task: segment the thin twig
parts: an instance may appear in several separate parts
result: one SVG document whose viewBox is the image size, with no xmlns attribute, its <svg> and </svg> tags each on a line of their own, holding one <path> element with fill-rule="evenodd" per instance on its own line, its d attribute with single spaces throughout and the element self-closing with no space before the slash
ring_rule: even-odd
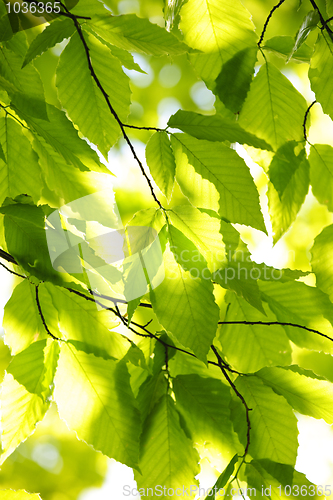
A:
<svg viewBox="0 0 333 500">
<path fill-rule="evenodd" d="M 307 327 L 302 325 L 287 322 L 271 321 L 273 322 L 253 321 L 222 321 L 217 324 L 228 324 L 233 325 L 231 324 L 252 325 L 259 325 L 270 326 L 274 325 L 287 326 L 303 329 L 312 333 L 314 333 L 323 337 L 333 342 L 333 339 L 327 335 L 320 332 L 320 331 L 313 329 Z"/>
<path fill-rule="evenodd" d="M 259 49 L 261 46 L 261 44 L 264 38 L 267 27 L 270 20 L 275 10 L 279 8 L 284 2 L 286 0 L 280 0 L 279 3 L 274 6 L 271 10 L 264 24 L 264 26 L 259 40 L 257 45 L 258 45 Z"/>
<path fill-rule="evenodd" d="M 1 262 L 0 261 L 0 266 L 2 266 L 4 268 L 10 273 L 24 279 L 27 279 L 27 277 L 18 273 L 17 273 L 9 268 Z"/>
<path fill-rule="evenodd" d="M 39 314 L 46 332 L 49 336 L 51 336 L 54 340 L 61 341 L 63 341 L 62 340 L 51 333 L 46 323 L 41 307 L 39 297 L 38 285 L 35 286 L 36 296 L 36 302 Z"/>
<path fill-rule="evenodd" d="M 317 101 L 315 99 L 308 107 L 305 113 L 303 123 L 303 133 L 304 139 L 307 143 L 308 141 L 307 136 L 306 125 L 307 119 L 310 111 L 312 107 Z"/>
</svg>

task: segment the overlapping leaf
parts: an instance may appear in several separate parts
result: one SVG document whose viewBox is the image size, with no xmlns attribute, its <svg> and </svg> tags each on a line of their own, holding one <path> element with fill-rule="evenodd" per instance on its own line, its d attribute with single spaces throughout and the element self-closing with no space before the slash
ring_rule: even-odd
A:
<svg viewBox="0 0 333 500">
<path fill-rule="evenodd" d="M 226 324 L 220 326 L 218 338 L 221 343 L 223 352 L 229 361 L 238 371 L 245 372 L 254 372 L 265 366 L 288 365 L 291 363 L 291 346 L 286 334 L 281 326 L 268 327 L 263 325 L 239 324 Z M 226 297 L 229 305 L 226 321 L 237 321 L 252 322 L 261 321 L 265 322 L 272 321 L 276 321 L 275 316 L 266 308 L 267 315 L 261 313 L 250 305 L 243 299 L 230 292 Z"/>
<path fill-rule="evenodd" d="M 251 429 L 251 438 L 249 452 L 252 457 L 258 459 L 268 459 L 285 464 L 295 466 L 298 444 L 297 437 L 298 433 L 297 428 L 297 420 L 291 407 L 283 397 L 278 395 L 269 387 L 265 386 L 261 380 L 255 377 L 238 377 L 236 381 L 236 386 L 244 398 L 249 408 L 253 409 L 250 411 Z"/>
<path fill-rule="evenodd" d="M 225 0 L 223 3 L 218 0 L 190 0 L 184 4 L 181 10 L 181 20 L 180 27 L 184 35 L 186 42 L 189 46 L 204 52 L 204 54 L 196 54 L 191 56 L 191 61 L 199 75 L 206 81 L 212 82 L 216 79 L 220 72 L 223 64 L 228 60 L 236 53 L 251 46 L 255 47 L 256 37 L 250 14 L 240 1 Z M 237 24 L 233 21 L 237 18 Z"/>
<path fill-rule="evenodd" d="M 333 391 L 332 384 L 323 378 L 316 376 L 312 371 L 305 370 L 295 365 L 288 368 L 273 367 L 260 370 L 257 374 L 266 384 L 272 387 L 275 392 L 285 397 L 289 404 L 298 412 L 318 419 L 322 418 L 329 424 L 333 424 Z"/>
<path fill-rule="evenodd" d="M 75 32 L 75 27 L 71 19 L 62 19 L 60 18 L 53 21 L 34 39 L 30 45 L 26 55 L 23 63 L 23 67 L 40 55 L 58 43 L 62 42 L 65 38 L 69 38 Z"/>
<path fill-rule="evenodd" d="M 328 145 L 317 144 L 312 146 L 309 158 L 310 168 L 310 176 L 313 195 L 314 194 L 319 202 L 327 206 L 330 211 L 333 211 L 333 148 Z"/>
<path fill-rule="evenodd" d="M 1 405 L 2 409 L 1 420 L 2 433 L 1 437 L 2 447 L 1 464 L 13 452 L 20 443 L 33 433 L 36 425 L 44 416 L 50 404 L 49 397 L 52 393 L 53 387 L 52 383 L 57 363 L 58 349 L 57 344 L 53 342 L 47 346 L 46 339 L 35 343 L 14 357 L 2 385 L 1 396 Z"/>
<path fill-rule="evenodd" d="M 184 258 L 188 259 L 194 263 L 198 256 L 199 252 L 206 261 L 210 270 L 213 271 L 225 261 L 226 248 L 223 242 L 222 236 L 219 232 L 221 221 L 217 218 L 205 213 L 190 205 L 182 205 L 173 208 L 168 215 L 171 222 L 184 236 L 193 242 L 197 249 L 191 256 L 190 252 L 185 252 Z"/>
<path fill-rule="evenodd" d="M 166 196 L 168 200 L 170 200 L 172 193 L 174 183 L 175 171 L 176 167 L 172 149 L 168 135 L 164 132 L 156 132 L 150 139 L 146 147 L 146 158 L 149 169 L 156 183 L 162 192 Z"/>
<path fill-rule="evenodd" d="M 110 110 L 104 96 L 93 79 L 88 66 L 85 49 L 78 34 L 74 34 L 60 58 L 57 70 L 57 85 L 59 98 L 71 119 L 79 128 L 83 135 L 96 145 L 106 158 L 109 150 L 119 137 L 120 133 L 120 127 Z M 90 56 L 94 70 L 105 91 L 109 96 L 111 104 L 121 120 L 125 121 L 129 112 L 130 92 L 128 78 L 123 72 L 119 60 L 112 55 L 110 50 L 95 38 L 85 35 L 90 51 Z"/>
<path fill-rule="evenodd" d="M 33 341 L 45 338 L 46 334 L 40 318 L 36 302 L 36 293 L 35 286 L 31 284 L 28 280 L 25 280 L 15 287 L 11 296 L 4 309 L 4 314 L 3 327 L 5 331 L 5 339 L 6 343 L 10 348 L 13 355 L 27 348 Z M 42 288 L 43 284 L 39 286 Z"/>
<path fill-rule="evenodd" d="M 194 374 L 192 375 L 179 375 L 173 381 L 173 387 L 175 394 L 177 407 L 185 419 L 194 441 L 200 445 L 206 443 L 211 448 L 223 452 L 223 456 L 229 459 L 233 456 L 236 451 L 241 451 L 242 449 L 234 432 L 232 426 L 230 411 L 230 390 L 218 380 L 210 378 L 204 378 Z"/>
<path fill-rule="evenodd" d="M 296 141 L 291 141 L 280 147 L 273 158 L 269 168 L 269 174 L 271 182 L 268 188 L 268 196 L 269 208 L 274 236 L 275 243 L 289 228 L 292 223 L 295 219 L 304 201 L 309 188 L 309 164 L 305 156 L 305 150 L 303 149 L 296 155 L 294 150 L 297 146 Z"/>
<path fill-rule="evenodd" d="M 177 128 L 199 139 L 214 141 L 226 141 L 244 143 L 254 147 L 271 150 L 271 146 L 261 139 L 241 128 L 238 123 L 218 114 L 210 116 L 202 115 L 192 112 L 179 110 L 169 118 L 168 124 L 170 127 Z"/>
<path fill-rule="evenodd" d="M 187 52 L 189 48 L 172 34 L 155 24 L 150 23 L 147 19 L 142 19 L 133 14 L 108 17 L 104 16 L 98 19 L 94 19 L 92 23 L 89 23 L 91 27 L 97 34 L 110 43 L 120 48 L 130 51 L 141 52 L 150 55 L 178 55 Z"/>
<path fill-rule="evenodd" d="M 36 203 L 40 200 L 41 190 L 41 174 L 37 156 L 32 150 L 30 142 L 24 134 L 23 129 L 16 121 L 9 117 L 0 118 L 0 142 L 4 153 L 5 161 L 0 158 L 0 203 L 1 205 L 6 197 L 14 197 L 23 193 L 30 195 Z"/>
<path fill-rule="evenodd" d="M 311 250 L 312 257 L 311 264 L 316 276 L 316 283 L 318 287 L 329 295 L 332 300 L 333 294 L 333 265 L 332 256 L 333 234 L 333 225 L 329 225 L 323 229 L 321 233 L 315 238 L 314 244 Z"/>
<path fill-rule="evenodd" d="M 262 292 L 262 299 L 268 302 L 270 308 L 274 313 L 279 321 L 296 324 L 317 330 L 333 339 L 333 306 L 327 295 L 317 288 L 308 286 L 300 282 L 295 282 L 281 283 L 277 282 L 260 282 L 260 288 Z M 296 344 L 302 347 L 332 353 L 333 343 L 329 340 L 315 333 L 289 326 L 284 326 L 285 330 L 289 338 Z"/>
<path fill-rule="evenodd" d="M 333 41 L 324 30 L 318 37 L 315 47 L 315 51 L 311 59 L 311 63 L 309 71 L 309 79 L 311 84 L 311 88 L 314 92 L 316 96 L 316 100 L 321 104 L 324 112 L 333 118 L 333 106 L 332 102 L 333 90 Z"/>
</svg>

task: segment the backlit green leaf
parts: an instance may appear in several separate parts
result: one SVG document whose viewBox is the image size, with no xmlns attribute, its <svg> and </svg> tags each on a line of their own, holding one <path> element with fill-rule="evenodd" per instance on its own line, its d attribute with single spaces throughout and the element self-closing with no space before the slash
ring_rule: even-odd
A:
<svg viewBox="0 0 333 500">
<path fill-rule="evenodd" d="M 58 66 L 56 83 L 60 100 L 73 122 L 77 125 L 84 136 L 97 145 L 102 154 L 107 158 L 108 151 L 117 140 L 120 134 L 120 127 L 110 110 L 104 97 L 94 81 L 87 65 L 87 59 L 84 47 L 78 35 L 75 33 L 61 55 Z M 129 111 L 130 93 L 128 78 L 123 72 L 119 60 L 112 55 L 110 50 L 95 38 L 86 36 L 90 51 L 89 52 L 94 69 L 98 78 L 109 97 L 111 104 L 121 120 L 126 120 Z M 67 84 L 71 80 L 71 85 Z"/>
<path fill-rule="evenodd" d="M 62 343 L 57 372 L 55 379 L 55 398 L 61 418 L 65 420 L 68 426 L 77 432 L 78 437 L 106 455 L 119 461 L 131 467 L 138 467 L 140 425 L 140 418 L 130 386 L 128 371 L 124 363 L 103 359 L 76 349 L 73 344 Z"/>
<path fill-rule="evenodd" d="M 333 61 L 332 57 L 333 47 L 333 41 L 324 30 L 323 32 L 319 34 L 315 47 L 315 51 L 313 56 L 311 59 L 311 63 L 309 71 L 309 79 L 311 84 L 311 88 L 316 95 L 316 99 L 322 106 L 324 113 L 328 114 L 333 119 L 333 106 L 332 102 L 333 90 Z"/>
<path fill-rule="evenodd" d="M 168 124 L 170 127 L 177 128 L 198 139 L 202 139 L 210 141 L 226 141 L 244 143 L 254 147 L 271 150 L 271 146 L 264 141 L 249 133 L 240 127 L 238 123 L 231 120 L 218 114 L 210 116 L 202 115 L 192 112 L 179 110 L 169 118 Z"/>
<path fill-rule="evenodd" d="M 154 500 L 162 496 L 164 486 L 166 491 L 183 492 L 186 487 L 188 498 L 195 499 L 195 493 L 190 491 L 190 486 L 199 484 L 195 478 L 199 471 L 198 461 L 199 457 L 193 446 L 191 441 L 186 435 L 180 424 L 179 415 L 176 410 L 174 400 L 168 395 L 164 395 L 156 404 L 145 423 L 141 440 L 141 448 L 140 469 L 143 474 L 135 473 L 135 478 L 139 488 L 152 488 L 156 492 L 149 496 Z M 171 498 L 177 498 L 174 493 Z"/>
<path fill-rule="evenodd" d="M 313 195 L 314 194 L 319 202 L 327 206 L 330 211 L 333 211 L 333 148 L 328 145 L 317 144 L 312 146 L 309 158 L 310 168 L 310 177 Z"/>
<path fill-rule="evenodd" d="M 146 158 L 149 169 L 157 185 L 169 201 L 172 194 L 176 166 L 169 138 L 165 132 L 156 132 L 150 139 L 146 147 Z"/>
<path fill-rule="evenodd" d="M 261 380 L 256 377 L 238 377 L 236 381 L 236 386 L 244 398 L 249 408 L 251 408 L 250 416 L 251 422 L 251 438 L 249 450 L 250 455 L 257 459 L 268 459 L 285 464 L 295 466 L 298 444 L 297 437 L 298 433 L 297 426 L 297 420 L 291 407 L 283 397 L 276 394 L 271 388 L 264 385 Z"/>
<path fill-rule="evenodd" d="M 253 81 L 239 117 L 239 125 L 246 130 L 264 140 L 270 144 L 276 149 L 286 142 L 291 140 L 300 141 L 303 139 L 303 135 L 302 124 L 307 107 L 305 99 L 295 88 L 285 76 L 271 63 L 265 63 L 260 69 Z"/>
</svg>

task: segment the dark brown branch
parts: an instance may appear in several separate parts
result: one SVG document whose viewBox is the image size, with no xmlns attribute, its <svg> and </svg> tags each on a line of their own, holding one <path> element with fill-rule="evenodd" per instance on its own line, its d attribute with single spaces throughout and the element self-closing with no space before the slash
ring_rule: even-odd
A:
<svg viewBox="0 0 333 500">
<path fill-rule="evenodd" d="M 310 111 L 313 106 L 317 101 L 315 100 L 309 105 L 305 113 L 303 123 L 303 133 L 304 139 L 307 143 L 308 142 L 307 135 L 306 124 L 308 116 Z"/>
<path fill-rule="evenodd" d="M 222 321 L 217 324 L 228 324 L 233 325 L 231 324 L 252 325 L 258 325 L 271 326 L 275 325 L 286 326 L 303 329 L 312 333 L 314 333 L 323 337 L 333 342 L 333 339 L 327 335 L 320 332 L 320 331 L 313 329 L 307 327 L 302 325 L 287 322 L 271 321 L 273 322 L 253 321 Z"/>
<path fill-rule="evenodd" d="M 53 339 L 58 341 L 62 341 L 62 340 L 51 333 L 46 323 L 41 307 L 39 297 L 38 285 L 35 286 L 36 294 L 36 302 L 39 314 L 43 324 L 45 330 L 47 334 L 53 338 Z"/>
<path fill-rule="evenodd" d="M 286 0 L 280 0 L 279 3 L 274 6 L 271 10 L 264 24 L 264 26 L 259 40 L 257 45 L 260 48 L 264 38 L 266 30 L 268 26 L 270 20 L 275 10 L 279 8 L 284 2 Z"/>
<path fill-rule="evenodd" d="M 251 424 L 249 414 L 251 410 L 248 406 L 244 398 L 237 388 L 234 383 L 230 378 L 224 366 L 223 365 L 223 361 L 220 355 L 216 349 L 214 345 L 212 345 L 211 348 L 217 358 L 219 366 L 225 378 L 238 398 L 239 398 L 245 408 L 247 425 L 247 440 L 245 448 L 243 457 L 245 458 L 248 452 L 250 444 L 250 438 Z"/>
</svg>

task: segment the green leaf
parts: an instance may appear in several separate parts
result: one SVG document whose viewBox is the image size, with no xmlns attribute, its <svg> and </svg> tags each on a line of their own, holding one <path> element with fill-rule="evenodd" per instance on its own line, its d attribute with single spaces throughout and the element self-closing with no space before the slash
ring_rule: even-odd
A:
<svg viewBox="0 0 333 500">
<path fill-rule="evenodd" d="M 254 135 L 247 132 L 239 126 L 238 122 L 235 122 L 221 115 L 216 114 L 216 115 L 207 116 L 192 112 L 179 110 L 169 118 L 168 125 L 171 127 L 179 129 L 196 138 L 211 141 L 226 141 L 244 143 L 257 148 L 271 150 L 271 146 L 263 140 L 258 138 Z"/>
<path fill-rule="evenodd" d="M 106 158 L 111 147 L 117 140 L 120 134 L 120 127 L 111 112 L 103 95 L 93 79 L 89 70 L 84 47 L 77 33 L 73 36 L 61 55 L 57 70 L 57 78 L 56 82 L 59 98 L 63 106 L 67 111 L 74 124 L 78 126 L 83 135 L 96 145 Z M 95 72 L 106 93 L 110 96 L 110 101 L 120 120 L 125 121 L 129 112 L 130 96 L 128 77 L 124 74 L 119 60 L 112 55 L 110 50 L 95 38 L 91 37 L 87 40 L 91 61 Z M 71 85 L 67 84 L 70 80 Z"/>
<path fill-rule="evenodd" d="M 287 336 L 282 327 L 278 326 L 273 327 L 269 327 L 261 325 L 241 324 L 221 324 L 219 331 L 218 338 L 222 346 L 222 350 L 229 362 L 239 371 L 247 373 L 254 372 L 261 368 L 266 366 L 287 365 L 291 364 L 291 347 Z M 276 321 L 275 317 L 266 307 L 266 315 L 261 313 L 250 305 L 243 299 L 229 292 L 226 296 L 226 301 L 230 305 L 227 312 L 226 321 L 237 321 L 252 322 L 261 321 L 265 322 L 272 321 Z"/>
<path fill-rule="evenodd" d="M 184 194 L 189 197 L 191 203 L 197 206 L 214 210 L 231 222 L 238 222 L 265 231 L 264 221 L 260 210 L 258 193 L 248 168 L 243 160 L 239 157 L 235 151 L 222 144 L 212 144 L 205 141 L 200 141 L 185 134 L 174 134 L 172 138 L 172 143 L 175 154 L 177 168 L 176 173 L 177 180 Z"/>
<path fill-rule="evenodd" d="M 30 142 L 24 134 L 23 129 L 16 121 L 9 117 L 0 118 L 0 141 L 6 161 L 0 160 L 0 206 L 6 197 L 14 197 L 20 194 L 25 193 L 31 196 L 37 204 L 40 198 L 41 190 L 41 174 L 37 156 L 32 150 Z M 27 169 L 26 165 L 29 165 L 29 169 Z"/>
<path fill-rule="evenodd" d="M 41 79 L 36 69 L 31 65 L 22 69 L 22 65 L 24 54 L 27 49 L 26 35 L 21 32 L 16 34 L 14 38 L 12 38 L 10 48 L 2 47 L 0 51 L 0 79 L 2 86 L 9 94 L 12 100 L 12 104 L 32 115 L 47 120 L 46 105 L 44 99 L 44 91 Z"/>
<path fill-rule="evenodd" d="M 221 265 L 221 262 L 225 261 L 225 246 L 222 239 L 222 235 L 219 233 L 221 220 L 219 218 L 213 217 L 206 213 L 202 212 L 196 208 L 190 205 L 182 205 L 174 207 L 168 213 L 168 217 L 171 223 L 187 238 L 193 242 L 197 249 L 191 256 L 190 252 L 185 252 L 184 258 L 189 258 L 192 262 L 196 262 L 199 252 L 206 261 L 211 272 Z"/>
<path fill-rule="evenodd" d="M 61 19 L 61 18 L 53 21 L 34 39 L 30 45 L 26 55 L 23 63 L 23 67 L 52 47 L 58 43 L 62 42 L 66 38 L 71 37 L 75 31 L 75 26 L 71 19 Z"/>
<path fill-rule="evenodd" d="M 146 72 L 136 63 L 134 61 L 133 55 L 129 52 L 110 43 L 96 33 L 88 24 L 84 26 L 85 31 L 91 34 L 110 49 L 113 56 L 117 57 L 120 61 L 122 65 L 128 69 L 137 71 L 146 74 Z"/>
<path fill-rule="evenodd" d="M 0 208 L 0 213 L 4 214 L 4 227 L 7 246 L 10 253 L 23 268 L 25 271 L 41 280 L 48 279 L 55 282 L 61 282 L 60 276 L 52 267 L 46 240 L 43 208 L 39 207 L 18 203 Z"/>
<path fill-rule="evenodd" d="M 329 17 L 333 16 L 333 0 L 326 0 L 326 10 L 327 14 Z"/>
<path fill-rule="evenodd" d="M 221 474 L 214 485 L 212 489 L 214 491 L 213 496 L 209 493 L 205 499 L 206 500 L 215 500 L 215 496 L 217 492 L 225 486 L 228 482 L 230 478 L 234 471 L 235 466 L 238 460 L 238 455 L 236 454 L 231 460 L 227 466 Z"/>
<path fill-rule="evenodd" d="M 1 498 L 4 500 L 41 500 L 41 497 L 36 493 L 29 493 L 24 490 L 19 490 L 15 491 L 11 490 L 0 490 Z"/>
<path fill-rule="evenodd" d="M 135 478 L 137 482 L 139 491 L 143 489 L 152 488 L 155 493 L 150 497 L 155 499 L 160 498 L 164 488 L 179 492 L 187 491 L 188 498 L 194 499 L 193 486 L 199 484 L 195 477 L 199 472 L 199 457 L 193 446 L 191 441 L 185 434 L 180 424 L 179 415 L 176 410 L 174 401 L 167 395 L 163 395 L 153 409 L 145 423 L 141 440 L 141 447 L 140 468 L 142 475 L 135 472 Z M 192 492 L 189 491 L 192 485 Z"/>
<path fill-rule="evenodd" d="M 251 133 L 271 144 L 275 150 L 279 148 L 284 143 L 292 140 L 299 141 L 303 140 L 303 134 L 302 125 L 307 107 L 305 99 L 295 88 L 285 76 L 274 66 L 270 63 L 265 63 L 260 69 L 253 81 L 239 117 L 239 125 Z"/>
<path fill-rule="evenodd" d="M 183 271 L 181 267 L 175 260 L 171 252 L 167 250 L 164 254 L 165 278 L 157 288 L 151 291 L 151 299 L 154 311 L 159 322 L 174 341 L 191 350 L 196 354 L 198 358 L 205 362 L 207 354 L 216 332 L 219 315 L 219 309 L 215 301 L 213 293 L 213 286 L 210 280 L 195 278 L 187 271 Z"/>
<path fill-rule="evenodd" d="M 257 35 L 254 32 L 254 26 L 251 20 L 251 15 L 239 0 L 234 1 L 230 0 L 226 0 L 222 2 L 218 0 L 208 0 L 204 2 L 200 0 L 190 0 L 183 5 L 181 12 L 181 21 L 180 26 L 181 30 L 184 34 L 185 41 L 190 47 L 205 52 L 202 54 L 196 54 L 191 56 L 191 61 L 195 68 L 196 72 L 200 75 L 203 80 L 213 82 L 217 77 L 221 71 L 222 65 L 238 52 L 249 47 L 255 47 Z M 237 22 L 233 21 L 237 18 Z"/>
<path fill-rule="evenodd" d="M 9 18 L 8 14 L 6 13 L 0 17 L 0 40 L 1 42 L 10 40 L 14 33 Z"/>
<path fill-rule="evenodd" d="M 330 145 L 317 144 L 311 146 L 309 159 L 310 167 L 310 180 L 312 188 L 312 192 L 319 202 L 327 206 L 328 210 L 333 211 L 333 149 Z"/>
<path fill-rule="evenodd" d="M 176 167 L 173 153 L 168 135 L 164 132 L 155 132 L 148 142 L 146 148 L 146 160 L 151 174 L 159 188 L 169 201 L 172 194 Z"/>
<path fill-rule="evenodd" d="M 298 412 L 319 419 L 323 418 L 328 424 L 333 424 L 333 392 L 332 383 L 308 370 L 305 370 L 295 365 L 288 368 L 280 368 L 278 367 L 264 368 L 256 374 L 259 377 L 277 393 L 285 397 L 289 404 Z"/>
<path fill-rule="evenodd" d="M 2 385 L 1 398 L 2 413 L 1 417 L 2 437 L 2 453 L 0 463 L 4 462 L 9 455 L 16 449 L 18 445 L 34 432 L 36 424 L 43 418 L 50 404 L 49 398 L 52 393 L 54 376 L 57 363 L 58 347 L 56 343 L 52 342 L 46 346 L 46 339 L 35 343 L 14 357 Z"/>
<path fill-rule="evenodd" d="M 13 357 L 6 371 L 13 376 L 15 380 L 25 387 L 28 392 L 39 395 L 46 403 L 50 395 L 54 376 L 56 369 L 59 350 L 58 343 L 50 340 L 47 346 L 47 340 L 40 340 L 30 345 L 28 348 Z"/>
<path fill-rule="evenodd" d="M 278 395 L 269 387 L 265 386 L 261 380 L 256 377 L 248 376 L 250 377 L 238 377 L 235 382 L 237 388 L 244 398 L 249 408 L 251 408 L 250 417 L 251 425 L 249 455 L 257 459 L 268 459 L 285 464 L 294 466 L 296 460 L 298 444 L 297 437 L 298 433 L 297 426 L 297 420 L 292 409 L 283 397 Z"/>
<path fill-rule="evenodd" d="M 317 330 L 333 338 L 333 305 L 329 300 L 327 295 L 317 288 L 308 286 L 301 282 L 289 282 L 283 283 L 266 281 L 258 283 L 262 292 L 262 298 L 268 303 L 270 308 L 276 316 L 278 321 L 296 324 Z M 333 347 L 333 343 L 317 334 L 293 327 L 287 326 L 283 326 L 289 338 L 298 346 L 330 353 Z M 276 328 L 275 325 L 270 328 Z"/>
<path fill-rule="evenodd" d="M 315 93 L 316 99 L 321 105 L 324 112 L 333 118 L 333 105 L 332 101 L 333 91 L 333 61 L 332 57 L 333 49 L 333 41 L 324 30 L 323 32 L 319 34 L 315 47 L 314 53 L 311 59 L 311 63 L 308 76 L 310 81 L 312 91 Z"/>
<path fill-rule="evenodd" d="M 287 57 L 291 53 L 294 46 L 294 38 L 290 36 L 276 36 L 266 41 L 264 46 L 261 47 L 265 50 L 271 51 L 281 56 Z M 296 61 L 301 62 L 310 62 L 311 57 L 313 49 L 304 42 L 297 51 L 292 54 L 291 58 Z"/>
<path fill-rule="evenodd" d="M 203 378 L 196 374 L 191 375 L 179 375 L 173 379 L 173 387 L 176 398 L 176 406 L 184 418 L 191 434 L 193 441 L 200 446 L 203 445 L 216 452 L 222 453 L 224 458 L 228 460 L 233 456 L 236 451 L 242 452 L 242 447 L 239 442 L 237 436 L 233 431 L 230 410 L 230 404 L 231 400 L 230 389 L 220 381 L 212 378 Z"/>
<path fill-rule="evenodd" d="M 295 219 L 303 203 L 308 192 L 310 179 L 309 174 L 310 167 L 305 155 L 304 147 L 297 156 L 294 151 L 297 145 L 296 141 L 292 141 L 285 144 L 278 149 L 269 167 L 269 173 L 271 182 L 268 188 L 268 202 L 274 236 L 273 241 L 275 244 L 287 230 Z"/>
<path fill-rule="evenodd" d="M 189 272 L 193 278 L 210 279 L 211 277 L 206 261 L 192 241 L 187 238 L 181 231 L 169 224 L 168 228 L 168 232 L 170 245 L 170 249 L 172 252 L 176 261 L 184 270 Z"/>
<path fill-rule="evenodd" d="M 70 429 L 75 430 L 78 437 L 106 455 L 131 467 L 138 468 L 140 424 L 140 417 L 130 385 L 129 375 L 125 363 L 103 359 L 76 349 L 74 345 L 62 343 L 59 359 L 58 368 L 55 379 L 55 392 L 54 396 L 58 407 L 60 417 L 65 420 Z"/>
<path fill-rule="evenodd" d="M 56 334 L 59 330 L 65 340 L 71 340 L 76 345 L 84 345 L 87 352 L 91 352 L 101 357 L 117 359 L 124 357 L 129 346 L 128 342 L 117 333 L 111 330 L 119 324 L 111 312 L 98 308 L 97 304 L 93 301 L 87 300 L 64 288 L 55 286 L 48 282 L 40 291 L 40 299 L 45 318 L 48 325 L 52 325 L 52 320 L 56 312 L 57 321 L 54 326 Z"/>
<path fill-rule="evenodd" d="M 216 80 L 216 86 L 214 91 L 227 108 L 236 113 L 240 111 L 250 87 L 254 72 L 254 68 L 257 58 L 257 47 L 249 47 L 238 52 L 227 61 L 222 67 L 222 69 Z"/>
<path fill-rule="evenodd" d="M 34 341 L 46 338 L 46 333 L 41 321 L 36 302 L 36 294 L 35 285 L 31 284 L 28 280 L 24 280 L 15 287 L 10 298 L 5 307 L 4 312 L 4 316 L 3 327 L 5 331 L 5 339 L 6 343 L 10 348 L 13 356 L 26 348 Z M 46 285 L 41 283 L 40 290 Z"/>
<path fill-rule="evenodd" d="M 303 44 L 306 40 L 309 34 L 315 29 L 316 29 L 320 19 L 318 11 L 314 10 L 308 13 L 305 17 L 296 35 L 294 45 L 291 51 L 287 61 L 288 62 L 294 54 Z"/>
<path fill-rule="evenodd" d="M 188 47 L 180 41 L 172 34 L 155 24 L 150 23 L 148 19 L 142 19 L 133 14 L 117 16 L 107 17 L 103 16 L 88 23 L 92 29 L 101 37 L 111 44 L 123 49 L 156 56 L 163 55 L 179 55 L 188 51 Z"/>
<path fill-rule="evenodd" d="M 312 258 L 311 262 L 312 268 L 316 276 L 316 283 L 319 288 L 329 295 L 332 301 L 333 295 L 333 270 L 332 255 L 333 233 L 333 225 L 329 225 L 323 229 L 321 233 L 315 238 L 313 246 L 311 250 Z"/>
</svg>

